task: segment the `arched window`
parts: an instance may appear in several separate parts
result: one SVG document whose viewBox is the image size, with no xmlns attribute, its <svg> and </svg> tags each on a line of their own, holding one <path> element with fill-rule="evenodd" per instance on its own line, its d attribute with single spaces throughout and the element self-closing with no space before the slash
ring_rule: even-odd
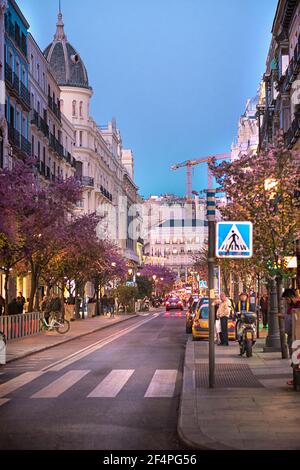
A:
<svg viewBox="0 0 300 470">
<path fill-rule="evenodd" d="M 80 101 L 79 108 L 79 113 L 80 117 L 83 117 L 83 103 L 84 102 Z"/>
<path fill-rule="evenodd" d="M 73 100 L 72 105 L 72 116 L 76 116 L 76 100 Z"/>
</svg>

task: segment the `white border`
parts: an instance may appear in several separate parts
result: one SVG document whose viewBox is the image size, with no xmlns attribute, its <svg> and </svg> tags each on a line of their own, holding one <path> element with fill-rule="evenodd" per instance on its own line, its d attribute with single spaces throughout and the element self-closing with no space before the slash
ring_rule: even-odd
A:
<svg viewBox="0 0 300 470">
<path fill-rule="evenodd" d="M 253 257 L 253 224 L 252 222 L 240 221 L 221 221 L 223 222 L 218 222 L 216 225 L 216 247 L 215 245 L 216 253 L 216 258 L 221 259 L 229 259 L 227 258 L 236 259 L 248 259 L 252 257 Z M 247 256 L 236 255 L 236 256 L 229 255 L 225 255 L 221 256 L 219 254 L 218 242 L 219 234 L 219 226 L 222 225 L 226 225 L 232 224 L 247 225 L 250 227 L 250 239 L 249 248 L 250 254 Z"/>
</svg>

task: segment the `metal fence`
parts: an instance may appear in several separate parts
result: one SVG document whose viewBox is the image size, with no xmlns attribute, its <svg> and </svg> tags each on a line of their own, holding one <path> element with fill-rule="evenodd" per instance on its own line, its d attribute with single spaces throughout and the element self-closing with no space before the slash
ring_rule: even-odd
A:
<svg viewBox="0 0 300 470">
<path fill-rule="evenodd" d="M 34 335 L 40 333 L 42 330 L 42 326 L 40 320 L 42 318 L 42 314 L 38 312 L 36 313 L 31 313 L 15 315 L 4 316 L 0 316 L 0 331 L 4 333 L 7 339 L 8 340 L 20 338 Z"/>
</svg>

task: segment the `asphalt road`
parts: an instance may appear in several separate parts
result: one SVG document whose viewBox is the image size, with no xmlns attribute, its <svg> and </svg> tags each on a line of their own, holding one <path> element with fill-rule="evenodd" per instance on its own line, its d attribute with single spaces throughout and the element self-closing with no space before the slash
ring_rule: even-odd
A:
<svg viewBox="0 0 300 470">
<path fill-rule="evenodd" d="M 0 449 L 23 449 L 134 450 L 181 450 L 186 448 L 179 440 L 176 433 L 181 388 L 184 353 L 186 339 L 184 313 L 172 311 L 139 317 L 73 341 L 9 364 L 0 369 Z"/>
</svg>

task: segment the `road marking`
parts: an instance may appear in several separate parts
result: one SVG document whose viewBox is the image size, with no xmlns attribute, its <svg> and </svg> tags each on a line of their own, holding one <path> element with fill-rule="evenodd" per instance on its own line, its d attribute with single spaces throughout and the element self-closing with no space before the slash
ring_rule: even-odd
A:
<svg viewBox="0 0 300 470">
<path fill-rule="evenodd" d="M 98 350 L 117 339 L 130 332 L 151 321 L 159 316 L 161 314 L 157 313 L 151 317 L 144 320 L 135 325 L 126 328 L 105 338 L 74 353 L 69 356 L 50 365 L 42 369 L 42 371 L 59 371 L 66 367 Z"/>
<path fill-rule="evenodd" d="M 43 371 L 34 371 L 32 372 L 26 372 L 17 377 L 10 380 L 0 385 L 0 397 L 3 397 L 16 390 L 36 379 L 44 373 Z"/>
<path fill-rule="evenodd" d="M 86 375 L 91 371 L 89 370 L 71 370 L 66 373 L 62 376 L 50 384 L 31 396 L 31 398 L 54 398 L 59 397 L 63 393 L 70 388 L 79 381 Z"/>
<path fill-rule="evenodd" d="M 0 399 L 0 407 L 6 403 L 10 401 L 9 399 Z"/>
<path fill-rule="evenodd" d="M 145 395 L 143 395 L 147 398 L 162 397 L 173 397 L 174 392 L 176 383 L 177 375 L 177 370 L 156 370 L 150 383 Z"/>
<path fill-rule="evenodd" d="M 109 373 L 109 375 L 103 379 L 100 383 L 88 396 L 89 398 L 93 397 L 102 398 L 112 398 L 116 397 L 121 390 L 125 385 L 134 372 L 134 370 L 114 370 Z"/>
</svg>

